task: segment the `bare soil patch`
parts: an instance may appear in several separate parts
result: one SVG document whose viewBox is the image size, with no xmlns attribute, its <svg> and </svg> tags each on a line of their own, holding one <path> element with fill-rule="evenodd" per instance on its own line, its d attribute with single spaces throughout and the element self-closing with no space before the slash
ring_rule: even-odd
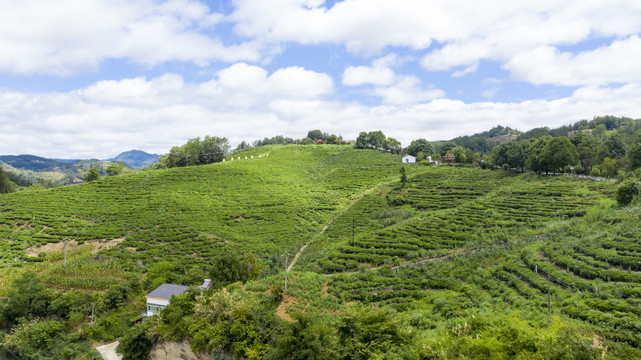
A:
<svg viewBox="0 0 641 360">
<path fill-rule="evenodd" d="M 91 253 L 95 255 L 98 251 L 113 248 L 117 246 L 124 241 L 124 238 L 117 238 L 119 239 L 106 240 L 100 239 L 85 241 L 85 244 L 91 244 L 93 248 L 92 247 Z M 37 257 L 40 252 L 44 252 L 47 253 L 57 251 L 64 251 L 64 242 L 59 242 L 57 243 L 48 243 L 44 245 L 40 246 L 33 246 L 25 250 L 27 255 L 33 257 Z M 76 248 L 80 246 L 76 240 L 71 240 L 66 244 L 69 250 Z"/>
<path fill-rule="evenodd" d="M 295 321 L 286 311 L 288 306 L 298 303 L 297 299 L 286 294 L 283 294 L 283 299 L 282 301 L 277 308 L 276 313 L 279 318 L 285 321 L 290 322 L 295 322 Z"/>
</svg>

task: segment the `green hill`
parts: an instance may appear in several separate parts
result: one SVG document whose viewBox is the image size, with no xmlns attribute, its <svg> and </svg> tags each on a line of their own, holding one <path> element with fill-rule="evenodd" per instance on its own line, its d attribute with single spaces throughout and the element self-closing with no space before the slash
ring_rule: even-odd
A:
<svg viewBox="0 0 641 360">
<path fill-rule="evenodd" d="M 208 257 L 217 254 L 223 246 L 226 251 L 275 255 L 287 251 L 294 253 L 336 213 L 345 208 L 366 191 L 379 184 L 398 178 L 400 160 L 393 155 L 374 151 L 356 150 L 343 146 L 278 146 L 262 148 L 243 154 L 242 158 L 206 166 L 169 169 L 105 178 L 93 183 L 36 192 L 10 194 L 3 197 L 0 207 L 0 252 L 4 261 L 25 255 L 19 254 L 25 247 L 59 241 L 66 237 L 80 241 L 124 238 L 120 248 L 112 250 L 113 256 L 124 256 L 147 262 L 156 259 L 183 259 L 187 262 L 207 263 Z"/>
<path fill-rule="evenodd" d="M 120 340 L 124 351 L 137 351 L 162 341 L 187 341 L 194 350 L 239 358 L 333 358 L 456 359 L 638 359 L 641 355 L 641 299 L 640 254 L 641 212 L 637 206 L 620 208 L 612 199 L 617 184 L 567 176 L 549 176 L 448 166 L 407 166 L 408 183 L 400 184 L 400 161 L 397 155 L 342 146 L 266 146 L 226 158 L 224 162 L 210 165 L 150 171 L 104 178 L 90 184 L 0 195 L 0 295 L 18 296 L 23 293 L 9 283 L 31 270 L 63 300 L 50 300 L 49 311 L 38 314 L 42 318 L 71 325 L 60 340 L 88 347 L 90 342 Z M 164 281 L 196 285 L 206 276 L 227 288 L 185 293 L 174 299 L 161 318 L 149 319 L 133 327 L 143 309 L 142 296 Z M 59 250 L 36 258 L 28 256 L 55 249 L 65 236 L 84 244 L 71 250 L 67 267 Z M 31 325 L 24 324 L 3 340 L 18 352 L 22 332 Z M 288 275 L 287 292 L 281 255 L 298 255 Z M 97 323 L 89 326 L 87 316 L 92 304 L 96 304 Z M 9 312 L 10 307 L 0 307 L 0 315 Z"/>
</svg>

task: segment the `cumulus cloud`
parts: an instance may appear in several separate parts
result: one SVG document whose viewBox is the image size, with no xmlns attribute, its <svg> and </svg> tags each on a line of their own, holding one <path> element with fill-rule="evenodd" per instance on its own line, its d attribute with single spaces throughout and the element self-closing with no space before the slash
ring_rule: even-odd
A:
<svg viewBox="0 0 641 360">
<path fill-rule="evenodd" d="M 394 54 L 390 54 L 383 57 L 373 60 L 371 66 L 365 66 L 349 67 L 344 71 L 342 81 L 343 85 L 350 86 L 364 86 L 373 85 L 365 93 L 381 98 L 383 104 L 409 104 L 422 102 L 445 96 L 444 92 L 433 87 L 423 88 L 420 79 L 413 75 L 397 75 L 391 67 L 405 61 L 399 58 Z"/>
<path fill-rule="evenodd" d="M 101 61 L 113 58 L 124 59 L 136 63 L 152 66 L 169 61 L 182 61 L 206 65 L 212 60 L 232 61 L 245 60 L 257 61 L 261 58 L 260 45 L 250 40 L 229 45 L 224 44 L 217 36 L 210 34 L 223 19 L 224 15 L 212 12 L 201 2 L 189 0 L 170 0 L 162 2 L 147 0 L 78 0 L 44 1 L 27 0 L 10 3 L 0 14 L 0 44 L 3 54 L 0 58 L 0 72 L 25 75 L 38 74 L 50 74 L 66 76 L 97 69 Z"/>
<path fill-rule="evenodd" d="M 549 84 L 569 86 L 594 85 L 602 85 L 612 83 L 641 82 L 641 40 L 637 35 L 624 39 L 615 41 L 611 44 L 591 51 L 587 51 L 574 55 L 568 52 L 561 52 L 551 47 L 541 47 L 528 52 L 517 54 L 504 65 L 505 69 L 509 70 L 513 78 L 535 84 Z"/>
<path fill-rule="evenodd" d="M 36 93 L 6 90 L 0 92 L 0 153 L 13 153 L 20 148 L 22 152 L 57 157 L 109 157 L 134 146 L 157 152 L 166 152 L 171 146 L 179 144 L 191 137 L 210 135 L 258 138 L 274 135 L 271 131 L 291 130 L 292 123 L 308 115 L 295 110 L 305 103 L 322 101 L 335 90 L 330 76 L 296 67 L 281 68 L 270 75 L 265 69 L 243 63 L 238 63 L 219 71 L 208 81 L 201 83 L 188 83 L 178 74 L 167 74 L 151 79 L 140 77 L 115 81 L 100 81 L 85 88 L 63 93 Z"/>
<path fill-rule="evenodd" d="M 208 81 L 201 83 L 186 82 L 180 75 L 168 74 L 153 79 L 137 78 L 115 81 L 102 81 L 82 89 L 68 92 L 36 93 L 12 90 L 0 90 L 0 153 L 15 154 L 17 148 L 22 152 L 52 157 L 105 158 L 133 148 L 162 153 L 192 137 L 208 135 L 224 136 L 237 143 L 280 134 L 293 137 L 303 137 L 309 129 L 319 128 L 354 139 L 360 131 L 381 130 L 407 145 L 411 140 L 422 137 L 437 140 L 479 132 L 499 124 L 525 130 L 539 126 L 557 126 L 603 114 L 641 117 L 638 101 L 641 96 L 641 83 L 634 83 L 616 87 L 589 86 L 578 89 L 569 97 L 553 100 L 531 100 L 518 103 L 488 102 L 466 103 L 458 100 L 439 98 L 419 103 L 367 106 L 356 102 L 347 103 L 330 98 L 332 87 L 326 75 L 295 67 L 282 69 L 271 74 L 261 68 L 241 63 L 222 70 Z M 286 81 L 287 87 L 281 87 L 283 79 L 299 73 L 309 81 L 297 82 Z M 225 75 L 246 73 L 248 77 L 229 79 Z M 243 92 L 244 87 L 255 88 L 253 93 Z M 402 86 L 413 86 L 411 80 Z"/>
</svg>

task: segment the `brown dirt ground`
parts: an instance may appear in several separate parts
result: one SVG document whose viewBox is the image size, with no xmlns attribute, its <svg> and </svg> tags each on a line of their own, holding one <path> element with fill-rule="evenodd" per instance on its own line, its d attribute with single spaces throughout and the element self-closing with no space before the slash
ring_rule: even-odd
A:
<svg viewBox="0 0 641 360">
<path fill-rule="evenodd" d="M 33 246 L 25 250 L 27 255 L 33 257 L 37 257 L 40 252 L 45 252 L 45 253 L 57 251 L 62 251 L 64 248 L 64 242 L 60 242 L 56 243 L 49 243 L 45 245 L 39 246 Z M 99 250 L 108 249 L 112 248 L 117 246 L 124 241 L 124 238 L 119 238 L 117 239 L 108 240 L 98 239 L 86 241 L 85 240 L 85 244 L 90 244 L 94 247 L 91 252 L 93 254 L 97 253 Z M 70 240 L 67 245 L 69 250 L 73 249 L 79 246 L 77 240 Z"/>
<path fill-rule="evenodd" d="M 293 305 L 299 302 L 298 301 L 297 299 L 286 294 L 283 294 L 283 299 L 281 303 L 279 305 L 276 311 L 277 316 L 281 319 L 288 322 L 295 322 L 295 321 L 286 311 L 286 310 L 289 305 Z"/>
</svg>

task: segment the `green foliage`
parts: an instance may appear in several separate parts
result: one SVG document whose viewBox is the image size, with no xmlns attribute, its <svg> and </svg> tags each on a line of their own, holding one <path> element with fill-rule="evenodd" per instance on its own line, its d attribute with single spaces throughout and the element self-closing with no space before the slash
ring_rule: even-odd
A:
<svg viewBox="0 0 641 360">
<path fill-rule="evenodd" d="M 16 187 L 14 183 L 10 181 L 6 174 L 4 172 L 2 168 L 0 166 L 0 194 L 10 193 L 16 191 Z"/>
<path fill-rule="evenodd" d="M 447 153 L 451 152 L 452 149 L 457 146 L 454 142 L 446 142 L 438 147 L 438 152 L 441 157 L 444 157 Z"/>
<path fill-rule="evenodd" d="M 65 323 L 55 320 L 35 320 L 28 322 L 23 322 L 14 329 L 12 334 L 6 337 L 3 344 L 5 348 L 11 349 L 12 353 L 16 355 L 21 359 L 31 359 L 35 360 L 44 359 L 60 360 L 67 359 L 88 359 L 93 358 L 91 354 L 95 354 L 88 341 L 78 334 L 68 334 L 68 327 Z"/>
<path fill-rule="evenodd" d="M 109 288 L 105 294 L 104 303 L 107 309 L 116 309 L 123 306 L 127 303 L 127 297 L 131 290 L 126 284 L 121 284 Z"/>
<path fill-rule="evenodd" d="M 619 164 L 617 160 L 612 158 L 606 157 L 605 157 L 600 165 L 599 164 L 600 175 L 603 176 L 610 178 L 616 178 L 619 168 Z"/>
<path fill-rule="evenodd" d="M 543 161 L 550 170 L 563 172 L 563 169 L 567 166 L 575 165 L 579 159 L 579 155 L 575 147 L 569 139 L 565 137 L 557 137 L 549 140 L 546 144 L 541 155 L 543 157 Z"/>
<path fill-rule="evenodd" d="M 320 319 L 309 314 L 300 312 L 294 315 L 295 322 L 288 325 L 284 334 L 278 337 L 277 346 L 270 352 L 266 358 L 275 360 L 291 358 L 296 359 L 322 360 L 324 359 L 331 360 L 339 358 L 339 353 L 336 348 L 336 339 L 334 335 L 334 329 Z"/>
<path fill-rule="evenodd" d="M 412 141 L 406 150 L 408 154 L 419 157 L 417 155 L 421 152 L 428 156 L 435 153 L 434 147 L 427 140 L 422 138 L 423 139 L 417 139 Z"/>
<path fill-rule="evenodd" d="M 551 141 L 552 137 L 546 135 L 530 141 L 529 152 L 527 157 L 526 166 L 532 171 L 539 173 L 543 172 L 547 173 L 551 170 L 550 166 L 547 162 L 549 159 L 544 156 L 547 143 Z"/>
<path fill-rule="evenodd" d="M 48 307 L 51 300 L 51 294 L 38 280 L 36 276 L 33 272 L 24 272 L 19 277 L 14 280 L 11 290 L 7 294 L 7 298 L 1 299 L 0 306 L 0 323 L 4 329 L 9 328 L 18 322 L 20 318 L 30 319 L 46 316 Z"/>
<path fill-rule="evenodd" d="M 113 176 L 121 174 L 122 172 L 126 167 L 126 165 L 121 161 L 117 161 L 119 162 L 113 162 L 107 166 L 106 171 L 109 176 Z"/>
<path fill-rule="evenodd" d="M 377 131 L 365 132 L 360 132 L 356 140 L 355 148 L 360 149 L 380 149 L 392 152 L 396 152 L 400 151 L 400 143 L 395 139 L 391 138 L 387 138 L 381 130 Z"/>
<path fill-rule="evenodd" d="M 97 180 L 101 177 L 100 171 L 99 169 L 95 167 L 91 167 L 84 175 L 84 180 L 87 182 L 91 182 Z"/>
<path fill-rule="evenodd" d="M 624 205 L 628 205 L 641 197 L 641 182 L 634 180 L 627 180 L 622 183 L 617 187 L 616 194 L 616 199 L 619 204 Z"/>
<path fill-rule="evenodd" d="M 325 137 L 322 131 L 317 129 L 318 130 L 310 130 L 307 135 L 307 139 L 308 138 L 315 141 L 318 140 L 324 140 L 325 138 Z"/>
<path fill-rule="evenodd" d="M 220 287 L 239 281 L 243 281 L 244 282 L 250 279 L 255 279 L 260 273 L 260 267 L 255 256 L 252 254 L 245 259 L 242 259 L 238 256 L 229 252 L 225 252 L 215 258 L 212 262 L 209 272 L 214 287 Z"/>
<path fill-rule="evenodd" d="M 405 168 L 406 167 L 402 166 L 400 172 L 400 182 L 402 187 L 405 187 L 407 184 L 408 180 Z"/>
<path fill-rule="evenodd" d="M 259 297 L 241 293 L 237 291 L 229 292 L 224 288 L 215 292 L 210 296 L 198 298 L 195 306 L 194 319 L 189 329 L 192 347 L 196 351 L 204 350 L 213 353 L 229 353 L 236 357 L 251 359 L 260 359 L 264 357 L 271 347 L 273 341 L 274 322 L 273 307 L 265 308 L 266 303 L 260 301 Z"/>
<path fill-rule="evenodd" d="M 594 137 L 590 135 L 582 133 L 578 133 L 571 138 L 572 143 L 576 146 L 582 168 L 589 173 L 593 165 L 597 160 L 598 151 L 600 147 L 599 141 Z"/>
<path fill-rule="evenodd" d="M 631 170 L 635 170 L 641 168 L 641 129 L 635 133 L 635 140 L 628 152 L 628 165 Z"/>
<path fill-rule="evenodd" d="M 478 359 L 552 359 L 601 359 L 601 351 L 593 346 L 593 339 L 582 334 L 580 329 L 570 326 L 556 317 L 550 325 L 531 324 L 513 315 L 504 315 L 499 311 L 494 311 L 489 314 L 478 313 L 450 321 L 445 327 L 448 331 L 443 331 L 440 335 L 433 339 L 428 340 L 428 358 L 443 359 L 471 358 Z"/>
<path fill-rule="evenodd" d="M 150 328 L 153 323 L 152 321 L 147 321 L 130 328 L 119 340 L 119 344 L 116 350 L 118 354 L 122 355 L 122 360 L 131 360 L 146 359 L 148 356 L 153 346 L 152 340 L 148 333 L 150 332 Z"/>
<path fill-rule="evenodd" d="M 160 162 L 169 168 L 209 164 L 222 161 L 224 156 L 230 149 L 227 138 L 222 138 L 206 136 L 203 140 L 196 138 L 190 139 L 185 145 L 172 147 L 169 153 L 160 158 Z"/>
<path fill-rule="evenodd" d="M 276 255 L 286 251 L 293 254 L 331 219 L 334 214 L 344 209 L 358 196 L 378 183 L 398 179 L 398 158 L 388 153 L 359 150 L 344 146 L 291 146 L 262 147 L 243 153 L 242 160 L 227 158 L 225 162 L 207 166 L 149 171 L 105 178 L 100 181 L 81 186 L 59 188 L 47 191 L 6 194 L 0 206 L 0 237 L 0 266 L 27 259 L 24 248 L 58 241 L 65 236 L 78 241 L 125 238 L 123 242 L 114 248 L 101 250 L 99 256 L 117 260 L 129 267 L 140 261 L 146 266 L 165 260 L 182 266 L 175 272 L 181 275 L 192 266 L 208 267 L 212 259 L 224 249 L 239 254 L 255 253 L 266 273 L 276 267 Z M 95 283 L 102 281 L 100 276 L 95 276 Z M 107 289 L 109 284 L 95 289 Z"/>
<path fill-rule="evenodd" d="M 527 161 L 530 144 L 528 141 L 512 141 L 492 148 L 492 163 L 498 167 L 506 163 L 509 167 L 523 170 Z"/>
<path fill-rule="evenodd" d="M 598 154 L 599 159 L 609 158 L 619 160 L 624 159 L 626 155 L 626 145 L 624 144 L 623 137 L 617 132 L 613 132 L 615 133 L 610 134 L 603 143 L 601 148 Z"/>
<path fill-rule="evenodd" d="M 353 309 L 341 318 L 338 324 L 338 341 L 340 348 L 340 359 L 347 359 L 390 358 L 390 355 L 399 353 L 401 349 L 412 341 L 412 334 L 401 327 L 399 319 L 392 310 L 388 308 L 366 307 L 358 307 Z"/>
</svg>

